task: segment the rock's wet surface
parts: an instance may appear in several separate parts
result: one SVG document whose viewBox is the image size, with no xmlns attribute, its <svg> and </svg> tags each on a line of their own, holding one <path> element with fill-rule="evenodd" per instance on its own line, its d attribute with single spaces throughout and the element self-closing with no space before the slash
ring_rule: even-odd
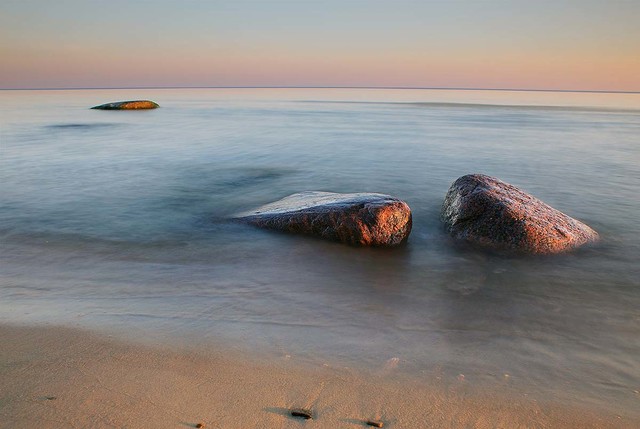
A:
<svg viewBox="0 0 640 429">
<path fill-rule="evenodd" d="M 157 103 L 147 100 L 134 100 L 132 101 L 128 101 L 114 102 L 96 106 L 92 107 L 92 109 L 107 110 L 127 110 L 150 109 L 154 109 L 160 107 Z"/>
<path fill-rule="evenodd" d="M 489 176 L 478 174 L 462 176 L 452 184 L 443 202 L 442 217 L 446 229 L 454 238 L 487 248 L 502 251 L 510 251 L 518 253 L 549 254 L 564 252 L 580 246 L 586 243 L 597 241 L 600 236 L 588 226 L 549 206 L 540 200 L 507 183 Z"/>
<path fill-rule="evenodd" d="M 362 193 L 344 194 L 312 191 L 294 194 L 276 202 L 265 205 L 254 210 L 236 215 L 236 219 L 264 228 L 315 236 L 352 245 L 363 246 L 394 246 L 406 241 L 410 233 L 412 223 L 411 210 L 405 202 L 387 195 L 372 193 Z"/>
</svg>

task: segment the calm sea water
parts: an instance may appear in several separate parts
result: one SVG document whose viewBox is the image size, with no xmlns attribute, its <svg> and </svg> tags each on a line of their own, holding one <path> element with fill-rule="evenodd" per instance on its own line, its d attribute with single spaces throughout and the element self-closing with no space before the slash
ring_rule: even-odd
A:
<svg viewBox="0 0 640 429">
<path fill-rule="evenodd" d="M 139 337 L 214 343 L 222 339 L 258 350 L 375 368 L 396 357 L 399 371 L 417 375 L 434 371 L 453 380 L 461 372 L 468 383 L 504 383 L 505 375 L 525 392 L 638 414 L 640 398 L 640 95 L 470 91 L 289 89 L 186 89 L 162 90 L 0 91 L 0 322 L 59 324 L 122 331 Z M 603 236 L 600 245 L 555 257 L 506 258 L 455 247 L 443 231 L 438 216 L 446 189 L 458 176 L 476 172 L 492 175 L 520 187 L 597 230 Z M 229 215 L 305 190 L 387 193 L 406 200 L 413 210 L 414 228 L 407 246 L 391 250 L 354 248 L 304 237 L 283 235 L 229 222 Z M 147 97 L 163 106 L 158 110 L 125 112 L 88 110 L 93 104 Z"/>
</svg>

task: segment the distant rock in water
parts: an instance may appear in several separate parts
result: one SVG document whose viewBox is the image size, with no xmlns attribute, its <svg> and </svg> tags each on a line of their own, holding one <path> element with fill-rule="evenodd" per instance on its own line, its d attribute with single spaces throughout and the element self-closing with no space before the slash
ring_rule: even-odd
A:
<svg viewBox="0 0 640 429">
<path fill-rule="evenodd" d="M 132 101 L 126 101 L 109 103 L 93 107 L 91 109 L 110 110 L 126 110 L 149 109 L 154 109 L 160 107 L 157 103 L 148 100 L 136 100 Z"/>
<path fill-rule="evenodd" d="M 291 195 L 280 200 L 263 206 L 251 211 L 238 214 L 235 218 L 259 227 L 287 232 L 311 235 L 356 246 L 395 246 L 405 241 L 410 234 L 412 223 L 411 210 L 405 202 L 387 195 L 372 193 L 359 193 L 345 194 L 325 192 L 304 192 Z"/>
<path fill-rule="evenodd" d="M 451 186 L 445 198 L 442 209 L 442 218 L 448 231 L 454 238 L 487 248 L 518 253 L 543 254 L 552 254 L 567 251 L 589 242 L 596 242 L 600 236 L 588 226 L 553 208 L 516 187 L 489 176 L 478 174 L 473 174 L 458 178 Z"/>
</svg>

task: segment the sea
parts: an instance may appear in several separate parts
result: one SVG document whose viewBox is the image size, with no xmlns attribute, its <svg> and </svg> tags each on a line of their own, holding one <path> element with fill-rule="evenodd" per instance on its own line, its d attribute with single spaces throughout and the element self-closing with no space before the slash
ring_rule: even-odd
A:
<svg viewBox="0 0 640 429">
<path fill-rule="evenodd" d="M 640 417 L 640 93 L 399 89 L 291 88 L 191 88 L 183 89 L 0 90 L 0 324 L 69 326 L 182 346 L 225 344 L 255 353 L 369 370 L 392 367 L 400 374 L 418 379 L 436 374 L 439 379 L 501 387 L 507 383 L 525 394 Z M 491 254 L 454 243 L 439 220 L 443 199 L 453 180 L 470 173 L 483 173 L 513 184 L 600 232 L 600 243 L 555 256 L 512 256 Z M 372 192 L 389 194 L 408 202 L 413 214 L 413 230 L 406 245 L 390 249 L 353 247 L 314 238 L 267 231 L 232 221 L 232 215 L 304 190 L 339 192 Z M 154 111 L 91 111 L 93 105 L 132 99 L 150 99 L 162 106 Z"/>
</svg>

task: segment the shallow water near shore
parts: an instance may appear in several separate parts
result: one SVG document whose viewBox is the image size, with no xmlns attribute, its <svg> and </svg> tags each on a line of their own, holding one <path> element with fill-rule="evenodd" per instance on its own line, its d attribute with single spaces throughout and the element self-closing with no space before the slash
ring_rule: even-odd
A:
<svg viewBox="0 0 640 429">
<path fill-rule="evenodd" d="M 400 376 L 418 377 L 434 373 L 446 380 L 497 387 L 506 382 L 531 394 L 636 416 L 640 407 L 640 230 L 637 215 L 640 210 L 640 94 L 400 90 L 277 89 L 182 89 L 156 90 L 0 91 L 0 322 L 68 325 L 119 333 L 144 341 L 160 341 L 189 347 L 223 339 L 258 354 L 396 372 Z M 511 258 L 487 254 L 454 245 L 442 230 L 438 213 L 447 188 L 458 176 L 476 172 L 495 176 L 521 188 L 600 232 L 602 243 L 555 257 Z M 229 216 L 304 190 L 386 193 L 405 200 L 413 210 L 413 230 L 407 245 L 395 249 L 358 248 L 260 230 L 229 221 Z M 138 98 L 159 102 L 161 109 L 129 112 L 89 110 L 96 104 Z"/>
</svg>

